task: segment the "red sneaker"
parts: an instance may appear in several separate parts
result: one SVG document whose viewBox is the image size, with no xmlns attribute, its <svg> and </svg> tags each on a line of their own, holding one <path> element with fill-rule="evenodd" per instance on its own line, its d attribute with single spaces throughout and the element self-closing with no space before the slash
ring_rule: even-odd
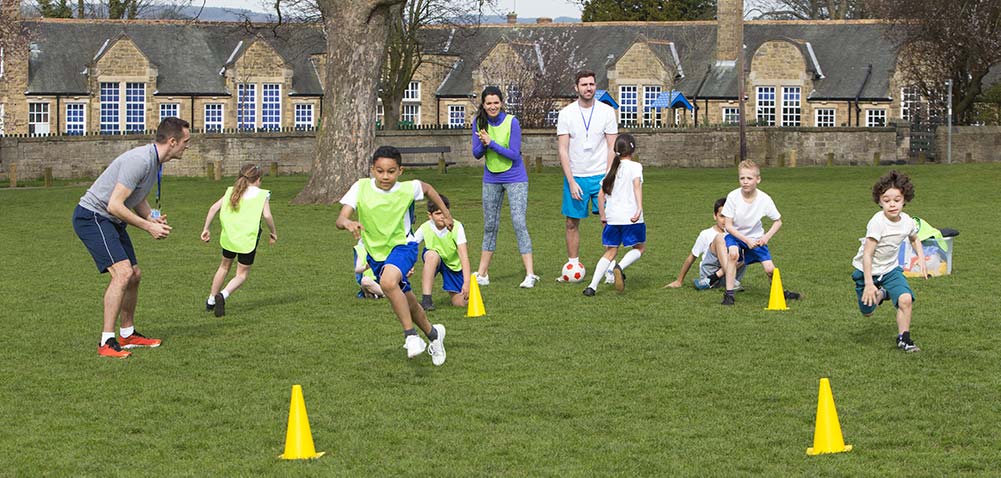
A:
<svg viewBox="0 0 1001 478">
<path fill-rule="evenodd" d="M 115 338 L 109 338 L 104 345 L 99 346 L 98 351 L 99 356 L 103 356 L 115 358 L 128 358 L 131 354 L 129 351 L 124 351 Z"/>
<path fill-rule="evenodd" d="M 137 332 L 133 332 L 133 334 L 128 337 L 121 337 L 121 347 L 127 349 L 142 347 L 147 347 L 154 348 L 160 346 L 162 341 L 159 339 L 154 339 L 148 338 Z"/>
</svg>

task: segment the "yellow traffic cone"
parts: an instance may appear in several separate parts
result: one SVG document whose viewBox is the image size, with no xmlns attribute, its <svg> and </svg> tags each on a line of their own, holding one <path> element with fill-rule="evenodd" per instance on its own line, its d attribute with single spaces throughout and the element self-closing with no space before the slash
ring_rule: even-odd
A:
<svg viewBox="0 0 1001 478">
<path fill-rule="evenodd" d="M 807 449 L 807 454 L 812 455 L 847 452 L 852 450 L 852 445 L 845 445 L 828 377 L 822 378 L 820 382 L 817 412 L 813 447 Z"/>
<path fill-rule="evenodd" d="M 769 302 L 767 308 L 764 310 L 788 310 L 785 299 L 783 286 L 782 285 L 779 268 L 775 268 L 773 272 L 771 285 Z"/>
<path fill-rule="evenodd" d="M 466 317 L 477 317 L 484 316 L 486 313 L 482 298 L 478 284 L 476 275 L 474 274 L 470 276 L 470 284 L 469 297 Z"/>
<path fill-rule="evenodd" d="M 302 391 L 301 385 L 293 385 L 286 439 L 285 452 L 279 458 L 288 460 L 320 458 L 325 452 L 316 452 L 312 438 Z"/>
</svg>

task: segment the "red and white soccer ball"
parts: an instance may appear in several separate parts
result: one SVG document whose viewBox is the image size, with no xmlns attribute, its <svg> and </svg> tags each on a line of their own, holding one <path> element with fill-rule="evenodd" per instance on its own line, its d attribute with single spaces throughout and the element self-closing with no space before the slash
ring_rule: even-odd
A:
<svg viewBox="0 0 1001 478">
<path fill-rule="evenodd" d="M 586 276 L 586 271 L 584 266 L 579 262 L 575 264 L 568 262 L 562 267 L 562 281 L 574 283 L 582 282 Z"/>
</svg>

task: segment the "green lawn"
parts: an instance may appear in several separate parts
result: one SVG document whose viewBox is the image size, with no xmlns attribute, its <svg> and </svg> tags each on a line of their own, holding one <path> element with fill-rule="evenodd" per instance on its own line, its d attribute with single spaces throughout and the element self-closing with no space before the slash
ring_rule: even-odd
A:
<svg viewBox="0 0 1001 478">
<path fill-rule="evenodd" d="M 144 274 L 137 317 L 140 331 L 165 340 L 158 350 L 138 350 L 126 361 L 97 358 L 102 293 L 107 284 L 71 228 L 70 215 L 85 186 L 0 190 L 0 293 L 3 335 L 0 405 L 0 476 L 394 476 L 649 476 L 818 475 L 923 476 L 996 475 L 1001 456 L 997 320 L 997 252 L 1000 164 L 907 166 L 918 192 L 908 211 L 938 226 L 958 228 L 953 276 L 911 282 L 917 296 L 912 334 L 922 353 L 897 352 L 892 308 L 884 306 L 870 319 L 858 314 L 850 274 L 858 240 L 875 210 L 869 188 L 886 167 L 765 169 L 761 189 L 772 195 L 783 214 L 784 226 L 770 244 L 786 287 L 805 294 L 785 312 L 764 311 L 769 293 L 760 267 L 751 268 L 733 309 L 719 306 L 720 292 L 699 292 L 688 286 L 666 291 L 699 231 L 711 224 L 711 202 L 737 186 L 735 170 L 648 169 L 644 191 L 649 251 L 631 270 L 624 296 L 604 286 L 595 298 L 582 297 L 583 284 L 556 284 L 553 278 L 565 259 L 558 170 L 531 175 L 529 221 L 541 283 L 535 291 L 516 288 L 523 275 L 506 209 L 489 287 L 483 288 L 487 317 L 467 320 L 463 310 L 442 307 L 448 296 L 438 291 L 432 320 L 447 325 L 448 363 L 436 369 L 427 356 L 407 362 L 400 327 L 385 301 L 355 300 L 349 234 L 333 227 L 339 207 L 289 206 L 306 177 L 265 178 L 281 240 L 275 247 L 262 246 L 248 284 L 229 299 L 224 320 L 202 309 L 219 256 L 218 242 L 206 246 L 198 238 L 205 211 L 230 183 L 197 178 L 164 178 L 164 208 L 175 230 L 159 243 L 131 228 Z M 455 168 L 446 176 L 422 169 L 415 174 L 452 198 L 454 216 L 466 224 L 475 268 L 482 234 L 479 170 Z M 855 445 L 851 453 L 810 458 L 819 378 L 830 377 L 846 442 Z M 281 462 L 292 384 L 302 384 L 316 446 L 328 455 L 311 462 Z M 582 258 L 590 271 L 601 253 L 599 221 L 588 219 L 582 225 Z"/>
</svg>

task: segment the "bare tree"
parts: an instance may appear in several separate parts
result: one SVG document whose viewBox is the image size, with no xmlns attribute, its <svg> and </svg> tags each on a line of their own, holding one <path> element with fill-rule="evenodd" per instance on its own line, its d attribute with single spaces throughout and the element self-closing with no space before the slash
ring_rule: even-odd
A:
<svg viewBox="0 0 1001 478">
<path fill-rule="evenodd" d="M 908 84 L 915 86 L 938 108 L 945 99 L 945 81 L 950 78 L 953 83 L 953 119 L 956 124 L 967 124 L 974 119 L 975 103 L 984 90 L 983 82 L 992 67 L 1001 64 L 1001 2 L 993 0 L 881 0 L 879 13 L 882 17 L 893 19 L 894 25 L 889 34 L 898 44 L 901 53 L 897 67 Z"/>
<path fill-rule="evenodd" d="M 759 2 L 759 6 L 751 9 L 749 15 L 762 19 L 795 20 L 838 20 L 872 18 L 874 0 L 773 0 L 764 2 Z"/>
</svg>

